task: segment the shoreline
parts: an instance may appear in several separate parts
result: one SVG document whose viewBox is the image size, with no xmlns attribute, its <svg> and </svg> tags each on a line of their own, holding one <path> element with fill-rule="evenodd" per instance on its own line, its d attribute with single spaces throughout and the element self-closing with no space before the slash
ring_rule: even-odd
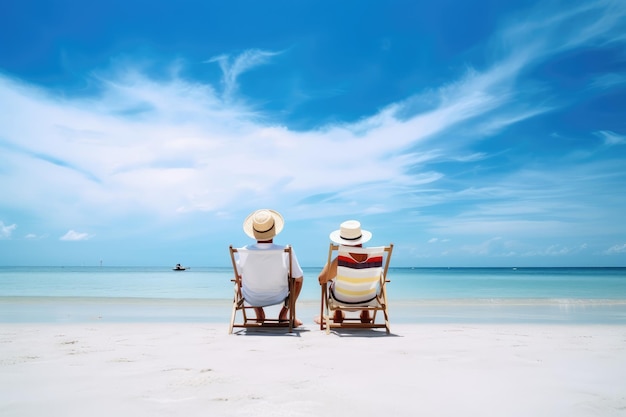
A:
<svg viewBox="0 0 626 417">
<path fill-rule="evenodd" d="M 105 322 L 126 323 L 140 322 L 227 323 L 230 318 L 232 303 L 229 299 L 146 298 L 74 297 L 44 297 L 0 296 L 0 323 L 70 323 Z M 619 299 L 449 299 L 394 300 L 390 304 L 390 323 L 415 324 L 442 323 L 489 323 L 590 324 L 626 324 L 626 300 Z M 305 299 L 297 302 L 297 316 L 307 325 L 313 325 L 313 318 L 320 314 L 320 301 Z M 268 317 L 278 312 L 278 306 L 267 307 Z"/>
<path fill-rule="evenodd" d="M 92 323 L 0 324 L 0 413 L 10 416 L 62 415 L 66 417 L 124 415 L 146 416 L 165 415 L 275 416 L 280 415 L 317 416 L 327 413 L 364 416 L 396 415 L 483 416 L 622 416 L 626 408 L 626 327 L 613 325 L 479 324 L 392 324 L 392 336 L 379 331 L 347 331 L 328 334 L 308 326 L 291 334 L 275 330 L 241 331 L 228 336 L 226 324 L 190 323 Z"/>
</svg>

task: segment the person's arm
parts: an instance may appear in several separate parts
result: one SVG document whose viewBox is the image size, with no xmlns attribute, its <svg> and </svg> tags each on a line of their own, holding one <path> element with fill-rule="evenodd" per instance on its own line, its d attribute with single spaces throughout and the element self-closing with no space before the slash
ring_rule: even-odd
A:
<svg viewBox="0 0 626 417">
<path fill-rule="evenodd" d="M 326 264 L 323 269 L 319 275 L 318 279 L 320 284 L 324 284 L 333 279 L 337 274 L 337 258 L 335 258 L 331 263 L 330 265 Z"/>
</svg>

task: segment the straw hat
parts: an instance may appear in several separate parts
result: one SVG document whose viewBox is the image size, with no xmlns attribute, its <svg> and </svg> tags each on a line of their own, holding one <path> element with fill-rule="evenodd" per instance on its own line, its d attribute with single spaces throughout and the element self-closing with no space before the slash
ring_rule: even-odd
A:
<svg viewBox="0 0 626 417">
<path fill-rule="evenodd" d="M 348 245 L 352 246 L 364 243 L 370 240 L 372 236 L 372 233 L 366 230 L 362 230 L 360 222 L 356 220 L 349 220 L 341 223 L 339 230 L 336 230 L 330 233 L 330 238 L 334 243 L 342 245 Z"/>
<path fill-rule="evenodd" d="M 243 231 L 250 237 L 257 240 L 269 240 L 281 232 L 284 226 L 284 220 L 281 214 L 273 210 L 267 209 L 260 209 L 250 214 L 245 220 L 243 224 Z"/>
</svg>

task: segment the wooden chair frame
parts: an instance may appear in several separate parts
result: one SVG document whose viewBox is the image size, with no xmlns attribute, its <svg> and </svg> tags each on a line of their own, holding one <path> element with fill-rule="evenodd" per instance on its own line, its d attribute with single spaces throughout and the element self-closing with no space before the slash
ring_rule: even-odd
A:
<svg viewBox="0 0 626 417">
<path fill-rule="evenodd" d="M 288 254 L 288 271 L 287 278 L 288 294 L 286 299 L 282 302 L 270 305 L 284 304 L 288 309 L 288 319 L 285 321 L 278 318 L 267 318 L 262 322 L 257 321 L 256 315 L 253 313 L 251 317 L 246 311 L 259 307 L 268 307 L 269 305 L 252 305 L 245 300 L 242 293 L 242 277 L 238 275 L 238 271 L 235 254 L 239 252 L 242 248 L 234 248 L 231 244 L 229 250 L 234 274 L 234 278 L 230 281 L 234 283 L 234 296 L 230 323 L 229 328 L 229 334 L 232 334 L 234 328 L 264 328 L 268 327 L 273 328 L 288 328 L 289 333 L 292 333 L 295 326 L 295 301 L 293 296 L 295 279 L 291 276 L 292 266 L 292 254 L 291 247 L 288 246 L 281 250 L 277 250 Z M 237 322 L 237 312 L 241 312 L 242 320 Z M 278 251 L 273 249 L 269 249 L 269 251 Z M 250 253 L 255 251 L 248 251 Z"/>
<path fill-rule="evenodd" d="M 368 329 L 385 328 L 387 334 L 390 334 L 390 329 L 386 285 L 390 281 L 387 276 L 389 266 L 393 249 L 393 243 L 388 246 L 384 246 L 384 258 L 379 283 L 378 291 L 374 300 L 363 304 L 345 304 L 333 299 L 330 289 L 331 281 L 321 285 L 320 330 L 325 330 L 328 335 L 330 332 L 331 328 L 345 328 Z M 361 311 L 366 310 L 372 313 L 370 323 L 362 323 L 359 317 L 345 317 L 342 323 L 334 323 L 333 316 L 336 310 L 347 312 Z M 328 265 L 330 265 L 334 257 L 334 254 L 339 252 L 339 245 L 331 243 L 328 252 Z M 377 322 L 377 314 L 379 311 L 383 313 L 384 322 Z"/>
</svg>

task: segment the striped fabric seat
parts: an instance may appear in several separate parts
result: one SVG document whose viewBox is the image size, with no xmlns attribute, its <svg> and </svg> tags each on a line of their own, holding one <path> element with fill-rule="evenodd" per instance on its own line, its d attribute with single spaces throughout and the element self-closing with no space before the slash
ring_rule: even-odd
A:
<svg viewBox="0 0 626 417">
<path fill-rule="evenodd" d="M 383 266 L 384 247 L 363 248 L 355 247 L 339 246 L 337 261 L 338 259 L 337 275 L 331 289 L 331 294 L 336 301 L 347 304 L 360 304 L 367 303 L 375 299 L 378 292 Z M 361 261 L 357 260 L 353 254 L 360 255 L 367 255 L 366 259 Z"/>
<path fill-rule="evenodd" d="M 351 328 L 378 329 L 383 327 L 389 335 L 390 329 L 386 289 L 389 280 L 387 276 L 393 248 L 393 243 L 387 246 L 373 247 L 344 246 L 331 243 L 329 247 L 327 265 L 331 265 L 337 259 L 337 269 L 336 276 L 330 281 L 321 284 L 320 329 L 329 333 L 330 329 Z M 335 321 L 334 317 L 337 312 L 341 313 L 342 320 Z M 384 322 L 379 322 L 377 312 L 382 312 Z M 370 316 L 369 320 L 361 316 L 365 312 Z M 353 316 L 360 311 L 358 317 Z"/>
</svg>

